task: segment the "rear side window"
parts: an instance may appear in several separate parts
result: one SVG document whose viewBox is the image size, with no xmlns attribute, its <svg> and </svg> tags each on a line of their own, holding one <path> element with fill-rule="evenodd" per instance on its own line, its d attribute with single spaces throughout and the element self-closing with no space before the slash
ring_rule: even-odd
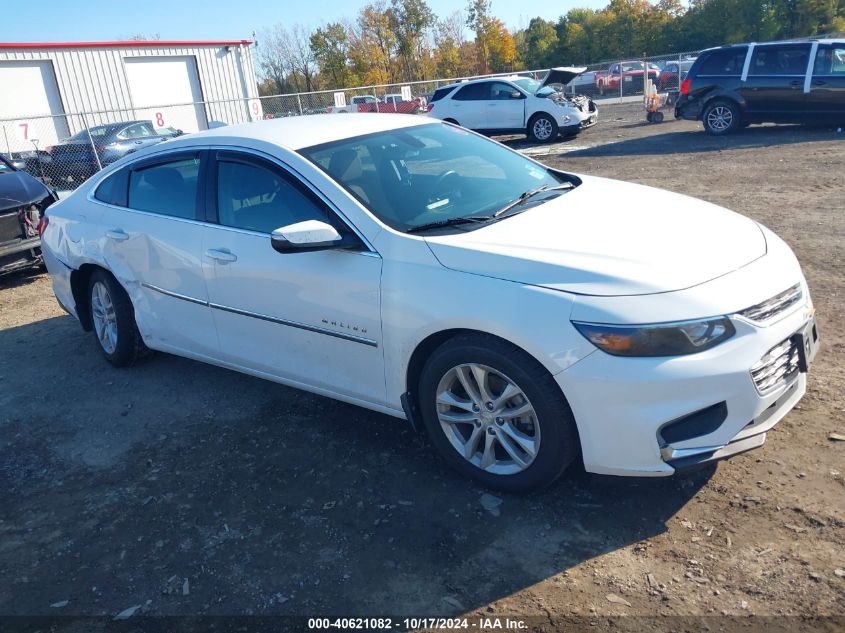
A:
<svg viewBox="0 0 845 633">
<path fill-rule="evenodd" d="M 455 89 L 456 85 L 451 85 L 453 86 L 449 86 L 436 89 L 432 96 L 430 101 L 433 102 L 437 101 L 443 98 Z"/>
<path fill-rule="evenodd" d="M 94 198 L 105 203 L 120 206 L 126 206 L 127 202 L 127 178 L 129 173 L 127 169 L 121 169 L 110 175 L 102 181 L 95 191 Z"/>
<path fill-rule="evenodd" d="M 804 75 L 806 72 L 810 48 L 810 44 L 789 44 L 791 45 L 761 46 L 755 48 L 749 69 L 749 76 L 789 76 Z"/>
<path fill-rule="evenodd" d="M 845 45 L 820 45 L 818 49 L 814 65 L 813 76 L 834 75 L 845 76 Z"/>
<path fill-rule="evenodd" d="M 144 167 L 131 171 L 129 179 L 128 196 L 128 208 L 181 218 L 196 219 L 196 211 L 198 180 L 200 161 L 198 157 L 189 157 Z"/>
<path fill-rule="evenodd" d="M 479 82 L 481 83 L 470 84 L 460 88 L 453 98 L 456 100 L 466 101 L 477 100 L 488 100 L 490 93 L 490 82 Z"/>
<path fill-rule="evenodd" d="M 702 76 L 741 76 L 747 52 L 747 47 L 741 47 L 739 48 L 720 49 L 712 52 L 704 59 L 695 74 Z"/>
</svg>

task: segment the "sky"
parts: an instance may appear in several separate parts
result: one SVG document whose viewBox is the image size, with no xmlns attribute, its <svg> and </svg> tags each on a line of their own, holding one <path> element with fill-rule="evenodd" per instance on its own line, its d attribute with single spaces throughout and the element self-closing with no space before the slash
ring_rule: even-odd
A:
<svg viewBox="0 0 845 633">
<path fill-rule="evenodd" d="M 365 1 L 337 0 L 298 1 L 274 0 L 40 0 L 33 2 L 9 0 L 3 6 L 3 18 L 0 22 L 0 42 L 101 41 L 125 39 L 137 33 L 150 37 L 156 33 L 164 40 L 195 39 L 251 39 L 253 32 L 278 23 L 291 24 L 298 23 L 311 28 L 343 18 L 352 19 Z M 523 28 L 536 15 L 553 21 L 573 7 L 602 8 L 608 0 L 573 0 L 559 3 L 546 0 L 492 0 L 493 13 L 511 28 Z M 427 0 L 437 16 L 444 16 L 465 7 L 466 0 Z"/>
</svg>

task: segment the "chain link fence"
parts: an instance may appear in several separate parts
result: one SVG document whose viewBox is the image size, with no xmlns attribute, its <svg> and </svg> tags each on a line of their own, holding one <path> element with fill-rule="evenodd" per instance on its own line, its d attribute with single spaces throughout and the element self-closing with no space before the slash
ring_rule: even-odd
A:
<svg viewBox="0 0 845 633">
<path fill-rule="evenodd" d="M 433 93 L 438 87 L 476 78 L 521 75 L 541 79 L 549 69 L 538 69 L 517 72 L 308 92 L 268 96 L 259 98 L 174 104 L 151 107 L 8 119 L 0 119 L 0 151 L 18 168 L 26 171 L 58 190 L 71 190 L 102 168 L 124 156 L 171 138 L 205 129 L 259 120 L 321 113 L 384 112 L 424 114 Z M 668 95 L 667 102 L 671 104 L 698 53 L 694 51 L 636 59 L 610 60 L 592 64 L 572 64 L 588 69 L 565 88 L 568 93 L 586 95 L 598 101 L 609 103 L 622 98 L 643 97 L 647 89 L 647 80 L 651 80 L 657 90 Z"/>
</svg>

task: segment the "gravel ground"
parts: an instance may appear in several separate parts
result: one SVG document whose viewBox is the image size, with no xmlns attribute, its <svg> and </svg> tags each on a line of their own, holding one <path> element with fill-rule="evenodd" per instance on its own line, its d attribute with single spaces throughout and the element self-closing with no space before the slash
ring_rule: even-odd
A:
<svg viewBox="0 0 845 633">
<path fill-rule="evenodd" d="M 0 280 L 0 615 L 65 615 L 112 616 L 138 605 L 132 615 L 411 615 L 526 616 L 532 629 L 553 631 L 576 618 L 600 628 L 679 627 L 673 616 L 715 616 L 711 626 L 722 627 L 729 616 L 774 616 L 740 622 L 769 628 L 841 630 L 845 623 L 845 443 L 829 437 L 844 433 L 845 341 L 843 337 L 845 154 L 842 133 L 823 128 L 753 127 L 725 139 L 707 138 L 693 122 L 646 124 L 637 106 L 603 107 L 601 123 L 571 142 L 532 148 L 519 138 L 504 140 L 564 169 L 659 186 L 728 206 L 770 226 L 794 248 L 805 269 L 818 311 L 822 343 L 803 402 L 769 434 L 765 447 L 690 476 L 663 480 L 625 480 L 593 477 L 575 469 L 549 490 L 528 496 L 492 495 L 453 474 L 404 423 L 382 415 L 214 367 L 158 353 L 130 370 L 112 369 L 100 356 L 93 339 L 56 306 L 47 276 L 36 272 Z"/>
</svg>

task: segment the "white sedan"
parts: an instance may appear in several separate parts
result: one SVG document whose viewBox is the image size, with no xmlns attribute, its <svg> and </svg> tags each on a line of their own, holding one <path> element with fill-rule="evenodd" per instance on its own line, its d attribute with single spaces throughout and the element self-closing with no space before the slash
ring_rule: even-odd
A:
<svg viewBox="0 0 845 633">
<path fill-rule="evenodd" d="M 557 171 L 463 128 L 421 117 L 320 115 L 231 126 L 171 140 L 116 162 L 51 207 L 41 227 L 44 254 L 58 302 L 91 331 L 106 359 L 116 366 L 130 365 L 144 347 L 204 361 L 383 412 L 425 428 L 446 462 L 489 487 L 521 491 L 551 483 L 576 459 L 593 473 L 663 476 L 762 445 L 768 432 L 801 398 L 818 340 L 808 288 L 793 252 L 775 234 L 750 219 L 711 204 L 656 189 Z"/>
</svg>

